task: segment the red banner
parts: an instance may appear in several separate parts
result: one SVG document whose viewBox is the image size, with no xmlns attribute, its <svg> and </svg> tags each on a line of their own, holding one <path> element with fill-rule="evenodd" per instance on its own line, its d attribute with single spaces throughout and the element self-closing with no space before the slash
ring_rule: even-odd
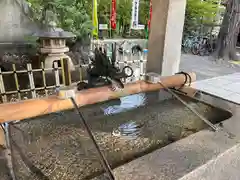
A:
<svg viewBox="0 0 240 180">
<path fill-rule="evenodd" d="M 114 31 L 116 28 L 116 0 L 112 0 L 112 4 L 111 8 L 112 6 L 111 13 L 111 20 L 110 18 L 111 26 L 111 27 Z"/>
<path fill-rule="evenodd" d="M 152 16 L 152 0 L 150 0 L 150 4 L 149 13 L 148 28 L 149 29 L 150 29 Z"/>
</svg>

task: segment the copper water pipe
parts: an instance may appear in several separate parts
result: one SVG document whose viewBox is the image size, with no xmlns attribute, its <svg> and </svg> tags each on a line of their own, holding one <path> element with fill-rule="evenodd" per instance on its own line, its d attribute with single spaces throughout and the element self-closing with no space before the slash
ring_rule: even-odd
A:
<svg viewBox="0 0 240 180">
<path fill-rule="evenodd" d="M 0 104 L 0 123 L 12 121 L 17 121 L 42 115 L 65 110 L 73 108 L 73 106 L 70 100 L 62 100 L 58 99 L 56 95 L 55 95 L 44 98 L 28 100 L 12 103 Z M 96 88 L 80 91 L 82 92 L 77 92 L 76 97 L 76 101 L 79 106 L 83 106 L 98 103 L 128 95 L 146 92 L 159 90 L 163 88 L 160 84 L 150 84 L 143 81 L 139 81 L 134 83 L 126 84 L 124 89 L 119 92 L 114 92 L 108 86 Z M 177 87 L 182 85 L 185 81 L 185 75 L 179 74 L 171 76 L 163 77 L 162 76 L 161 81 L 166 87 Z M 195 73 L 188 73 L 191 77 L 192 81 L 196 81 L 196 77 Z"/>
</svg>

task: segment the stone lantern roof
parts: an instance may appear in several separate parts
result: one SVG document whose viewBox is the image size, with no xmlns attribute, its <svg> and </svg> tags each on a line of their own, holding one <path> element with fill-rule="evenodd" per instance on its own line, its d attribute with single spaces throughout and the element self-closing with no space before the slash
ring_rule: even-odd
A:
<svg viewBox="0 0 240 180">
<path fill-rule="evenodd" d="M 66 39 L 76 37 L 73 33 L 62 30 L 64 29 L 58 28 L 57 29 L 56 24 L 54 21 L 50 21 L 45 29 L 35 33 L 33 36 L 38 37 L 40 40 L 40 53 L 43 54 L 47 55 L 44 60 L 44 66 L 48 68 L 52 68 L 55 61 L 59 62 L 62 59 L 67 59 L 71 70 L 72 70 L 76 69 L 70 57 L 64 53 L 70 52 L 69 51 L 69 49 L 66 45 Z"/>
<path fill-rule="evenodd" d="M 64 39 L 73 38 L 77 36 L 71 32 L 65 31 L 63 29 L 59 28 L 56 27 L 56 23 L 53 21 L 49 23 L 46 29 L 42 30 L 40 30 L 40 31 L 33 34 L 33 36 L 46 39 L 44 38 L 50 39 L 54 38 L 55 40 L 55 38 L 60 39 Z"/>
</svg>

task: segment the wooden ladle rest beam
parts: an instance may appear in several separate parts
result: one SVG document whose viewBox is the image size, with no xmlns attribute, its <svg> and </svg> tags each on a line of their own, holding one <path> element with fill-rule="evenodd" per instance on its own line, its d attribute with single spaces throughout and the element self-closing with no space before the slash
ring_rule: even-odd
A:
<svg viewBox="0 0 240 180">
<path fill-rule="evenodd" d="M 11 103 L 0 104 L 0 123 L 5 123 L 13 121 L 20 121 L 25 119 L 39 116 L 69 109 L 73 108 L 72 102 L 68 99 L 62 100 L 55 95 L 44 98 L 27 100 Z M 79 107 L 106 101 L 129 95 L 134 94 L 159 90 L 164 88 L 159 84 L 151 84 L 144 81 L 136 81 L 138 82 L 126 84 L 124 89 L 120 91 L 113 91 L 108 87 L 102 87 L 84 90 L 76 93 L 76 101 Z M 171 76 L 161 77 L 161 82 L 167 87 L 178 87 L 184 84 L 186 76 L 182 74 L 178 74 Z M 195 81 L 196 77 L 195 73 L 187 73 L 191 76 L 191 81 Z"/>
</svg>

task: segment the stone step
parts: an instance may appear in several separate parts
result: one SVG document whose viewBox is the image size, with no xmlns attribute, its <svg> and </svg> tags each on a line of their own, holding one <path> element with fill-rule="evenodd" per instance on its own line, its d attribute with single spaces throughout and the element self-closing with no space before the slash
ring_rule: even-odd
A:
<svg viewBox="0 0 240 180">
<path fill-rule="evenodd" d="M 214 159 L 210 160 L 210 161 L 191 172 L 179 179 L 180 180 L 231 180 L 239 180 L 240 178 L 240 144 L 237 144 L 223 153 L 218 156 Z"/>
</svg>

